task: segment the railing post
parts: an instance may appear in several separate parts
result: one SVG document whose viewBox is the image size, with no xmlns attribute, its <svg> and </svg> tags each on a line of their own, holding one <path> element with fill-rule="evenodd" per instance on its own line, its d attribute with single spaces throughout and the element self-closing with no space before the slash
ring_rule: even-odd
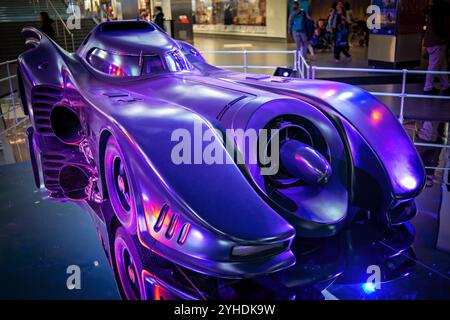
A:
<svg viewBox="0 0 450 320">
<path fill-rule="evenodd" d="M 244 57 L 244 73 L 247 73 L 248 71 L 248 65 L 247 58 L 248 58 L 247 54 L 247 50 L 245 49 L 243 53 Z"/>
<path fill-rule="evenodd" d="M 67 43 L 66 34 L 66 30 L 63 30 L 64 42 L 65 51 L 66 50 L 68 50 Z"/>
<path fill-rule="evenodd" d="M 302 56 L 302 55 L 301 51 L 297 51 L 298 57 L 297 56 L 298 61 L 297 59 L 298 67 L 298 78 L 303 78 L 303 68 L 302 70 L 303 66 L 302 59 L 301 60 Z"/>
<path fill-rule="evenodd" d="M 292 53 L 294 53 L 294 70 L 298 72 L 299 72 L 299 67 L 298 69 L 299 62 L 298 51 L 296 50 Z"/>
<path fill-rule="evenodd" d="M 312 80 L 315 80 L 316 76 L 316 67 L 314 66 L 311 67 L 312 71 L 311 69 L 312 73 Z"/>
<path fill-rule="evenodd" d="M 302 78 L 303 77 L 302 72 L 303 72 L 302 68 L 301 51 L 297 50 L 296 49 L 297 55 L 298 72 L 298 78 Z"/>
<path fill-rule="evenodd" d="M 303 74 L 302 72 L 303 76 L 303 79 L 307 78 L 306 77 L 306 61 L 303 55 L 302 58 L 302 62 Z"/>
<path fill-rule="evenodd" d="M 404 110 L 406 94 L 406 86 L 407 74 L 408 70 L 407 69 L 403 69 L 402 72 L 402 85 L 401 98 L 400 109 L 399 120 L 403 125 L 404 117 Z"/>
<path fill-rule="evenodd" d="M 75 53 L 75 48 L 74 37 L 73 33 L 69 34 L 71 35 L 72 48 L 72 52 Z"/>
<path fill-rule="evenodd" d="M 6 66 L 7 70 L 7 74 L 9 83 L 11 99 L 13 109 L 14 119 L 14 120 L 17 125 L 18 120 L 17 117 L 15 101 L 14 90 L 12 82 L 12 80 L 9 65 L 9 63 L 7 63 Z"/>
</svg>

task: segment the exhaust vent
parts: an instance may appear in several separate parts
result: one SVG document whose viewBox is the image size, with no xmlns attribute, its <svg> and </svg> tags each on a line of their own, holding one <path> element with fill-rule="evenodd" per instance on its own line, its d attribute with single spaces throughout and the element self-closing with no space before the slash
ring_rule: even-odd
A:
<svg viewBox="0 0 450 320">
<path fill-rule="evenodd" d="M 79 117 L 77 113 L 69 107 L 63 106 L 56 106 L 51 110 L 50 117 L 50 121 L 51 127 L 56 137 L 64 143 L 72 145 L 78 145 L 82 141 L 84 137 L 82 133 L 82 129 Z"/>
<path fill-rule="evenodd" d="M 78 201 L 87 199 L 87 195 L 85 190 L 89 183 L 89 179 L 90 175 L 86 169 L 79 166 L 72 165 L 68 165 L 63 167 L 59 173 L 59 184 L 63 192 L 64 196 L 71 200 Z"/>
</svg>

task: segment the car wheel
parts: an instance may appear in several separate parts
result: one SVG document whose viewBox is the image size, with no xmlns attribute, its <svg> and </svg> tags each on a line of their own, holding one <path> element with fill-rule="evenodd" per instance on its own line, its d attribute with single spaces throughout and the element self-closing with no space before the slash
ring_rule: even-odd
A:
<svg viewBox="0 0 450 320">
<path fill-rule="evenodd" d="M 115 138 L 111 136 L 108 141 L 106 146 L 104 162 L 106 184 L 111 205 L 117 218 L 123 227 L 131 234 L 136 234 L 136 209 L 135 207 L 133 191 L 130 179 L 129 171 L 126 166 L 123 155 Z"/>
<path fill-rule="evenodd" d="M 145 299 L 145 290 L 142 277 L 143 265 L 142 259 L 135 242 L 132 237 L 123 227 L 119 227 L 115 233 L 114 246 L 114 260 L 120 282 L 119 284 L 122 290 L 122 297 L 128 300 L 140 300 Z"/>
</svg>

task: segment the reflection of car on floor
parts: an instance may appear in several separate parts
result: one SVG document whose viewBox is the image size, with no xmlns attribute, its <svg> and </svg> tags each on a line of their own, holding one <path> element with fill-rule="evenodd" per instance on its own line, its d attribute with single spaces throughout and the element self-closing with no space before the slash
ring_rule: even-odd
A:
<svg viewBox="0 0 450 320">
<path fill-rule="evenodd" d="M 90 32 L 76 53 L 70 55 L 35 28 L 23 29 L 29 49 L 18 58 L 18 76 L 21 101 L 32 122 L 28 132 L 30 152 L 37 186 L 44 185 L 53 199 L 84 201 L 95 210 L 115 240 L 111 245 L 111 258 L 121 279 L 139 285 L 124 291 L 127 297 L 142 297 L 145 277 L 127 243 L 133 240 L 139 253 L 160 257 L 185 270 L 222 279 L 252 278 L 289 269 L 296 261 L 293 245 L 298 237 L 317 238 L 333 236 L 356 220 L 368 219 L 389 227 L 402 225 L 416 214 L 414 200 L 424 185 L 423 166 L 409 138 L 389 109 L 365 91 L 345 84 L 245 74 L 223 70 L 207 64 L 198 51 L 188 44 L 173 40 L 154 25 L 143 21 L 104 22 Z M 280 143 L 280 170 L 274 175 L 262 175 L 263 164 L 241 156 L 246 153 L 245 146 L 236 142 L 234 153 L 227 152 L 225 144 L 219 144 L 229 164 L 177 164 L 172 161 L 173 131 L 180 129 L 195 136 L 199 124 L 201 130 L 218 129 L 211 138 L 220 141 L 226 130 L 273 129 Z M 102 241 L 109 245 L 108 235 L 103 234 Z M 208 143 L 201 141 L 200 150 Z M 267 142 L 275 141 L 270 135 Z"/>
<path fill-rule="evenodd" d="M 111 238 L 111 246 L 103 246 L 108 257 L 114 254 L 119 262 L 115 274 L 119 289 L 123 297 L 156 300 L 192 299 L 225 300 L 235 299 L 256 300 L 321 300 L 325 298 L 324 291 L 332 285 L 337 289 L 340 285 L 353 287 L 355 299 L 359 294 L 361 298 L 383 299 L 388 291 L 391 297 L 399 297 L 397 292 L 390 291 L 395 287 L 387 284 L 411 273 L 416 266 L 416 256 L 412 246 L 414 239 L 414 231 L 410 223 L 407 223 L 389 228 L 380 227 L 375 221 L 366 220 L 332 237 L 316 239 L 296 238 L 291 247 L 296 259 L 296 264 L 289 268 L 272 274 L 246 279 L 221 279 L 196 272 L 178 265 L 156 254 L 149 255 L 146 250 L 142 250 L 138 240 L 120 227 Z M 379 280 L 380 284 L 379 293 L 375 288 L 375 284 L 367 278 L 373 273 L 368 273 L 374 265 L 380 268 Z M 108 239 L 110 234 L 96 213 L 89 209 L 100 233 L 104 233 L 103 238 Z M 142 287 L 138 288 L 137 274 L 142 274 Z"/>
</svg>

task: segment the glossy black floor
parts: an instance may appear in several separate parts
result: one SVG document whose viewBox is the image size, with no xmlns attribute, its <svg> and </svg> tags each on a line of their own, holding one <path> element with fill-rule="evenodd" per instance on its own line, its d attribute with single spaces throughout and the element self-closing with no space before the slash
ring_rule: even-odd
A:
<svg viewBox="0 0 450 320">
<path fill-rule="evenodd" d="M 0 166 L 0 299 L 120 299 L 113 273 L 100 243 L 94 223 L 88 211 L 70 203 L 61 203 L 45 200 L 40 192 L 36 191 L 33 184 L 30 165 L 28 161 L 16 164 Z M 427 188 L 418 200 L 420 212 L 411 225 L 381 233 L 371 225 L 357 224 L 336 238 L 320 241 L 299 240 L 295 245 L 298 252 L 296 267 L 273 281 L 279 281 L 285 287 L 302 285 L 306 288 L 315 288 L 317 291 L 306 290 L 296 298 L 337 299 L 450 299 L 450 253 L 436 249 L 439 211 L 443 192 L 447 192 L 437 184 L 431 188 Z M 380 289 L 374 291 L 364 284 L 369 276 L 366 272 L 369 265 L 377 265 L 381 268 L 383 282 Z M 67 277 L 66 270 L 69 265 L 78 265 L 81 269 L 81 290 L 68 290 L 66 283 Z M 449 213 L 450 208 L 441 212 Z"/>
</svg>

